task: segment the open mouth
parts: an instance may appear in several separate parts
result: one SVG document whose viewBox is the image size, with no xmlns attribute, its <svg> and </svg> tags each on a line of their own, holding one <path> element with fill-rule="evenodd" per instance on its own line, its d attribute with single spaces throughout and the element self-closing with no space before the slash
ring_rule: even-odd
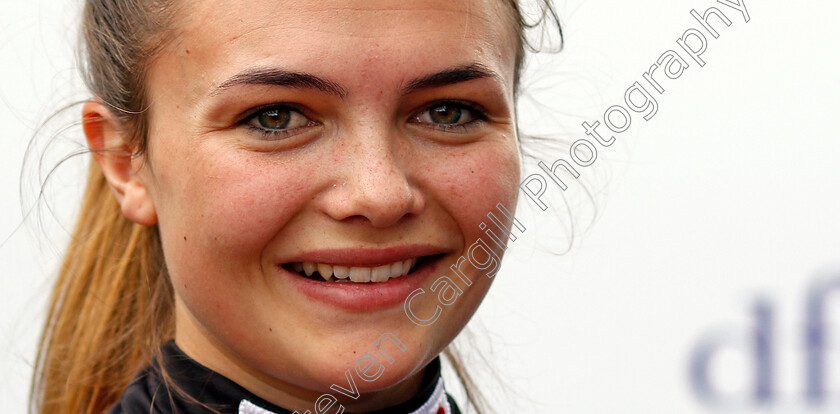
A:
<svg viewBox="0 0 840 414">
<path fill-rule="evenodd" d="M 308 279 L 322 282 L 343 283 L 381 283 L 393 279 L 404 277 L 413 273 L 419 268 L 443 256 L 442 254 L 418 257 L 372 267 L 335 265 L 309 262 L 298 262 L 286 263 L 281 266 L 285 269 L 298 274 Z"/>
</svg>

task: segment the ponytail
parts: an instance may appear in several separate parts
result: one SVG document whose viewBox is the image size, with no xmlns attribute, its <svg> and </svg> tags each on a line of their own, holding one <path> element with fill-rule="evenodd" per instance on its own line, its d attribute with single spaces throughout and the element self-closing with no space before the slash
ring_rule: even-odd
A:
<svg viewBox="0 0 840 414">
<path fill-rule="evenodd" d="M 146 227 L 132 222 L 124 217 L 98 164 L 91 161 L 83 202 L 66 255 L 50 298 L 46 324 L 40 340 L 36 362 L 36 372 L 32 388 L 33 409 L 41 414 L 100 414 L 119 399 L 120 394 L 137 372 L 148 363 L 164 342 L 173 336 L 173 294 L 166 275 L 157 226 Z"/>
</svg>

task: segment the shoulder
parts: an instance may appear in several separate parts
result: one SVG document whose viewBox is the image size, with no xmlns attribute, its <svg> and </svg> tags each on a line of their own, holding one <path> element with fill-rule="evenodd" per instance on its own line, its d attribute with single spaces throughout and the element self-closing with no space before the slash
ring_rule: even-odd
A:
<svg viewBox="0 0 840 414">
<path fill-rule="evenodd" d="M 174 414 L 170 404 L 164 404 L 165 400 L 169 400 L 165 396 L 166 392 L 163 392 L 163 388 L 156 371 L 153 366 L 149 366 L 138 374 L 134 378 L 129 385 L 123 392 L 118 401 L 108 410 L 106 414 Z"/>
</svg>

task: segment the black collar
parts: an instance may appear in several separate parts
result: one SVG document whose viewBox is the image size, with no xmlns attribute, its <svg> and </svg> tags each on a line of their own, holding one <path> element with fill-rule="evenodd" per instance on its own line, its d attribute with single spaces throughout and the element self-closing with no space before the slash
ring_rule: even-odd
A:
<svg viewBox="0 0 840 414">
<path fill-rule="evenodd" d="M 174 342 L 170 341 L 162 349 L 163 361 L 172 382 L 177 387 L 165 387 L 160 378 L 159 363 L 155 361 L 135 378 L 123 394 L 120 400 L 107 414 L 114 414 L 120 413 L 203 414 L 210 412 L 209 407 L 222 413 L 239 414 L 293 414 L 292 412 L 262 399 L 225 377 L 200 364 L 186 355 Z M 404 403 L 371 414 L 459 414 L 458 408 L 444 390 L 441 375 L 441 364 L 438 356 L 427 366 L 423 381 L 423 388 L 419 393 Z M 341 412 L 338 403 L 328 410 L 329 414 Z M 186 395 L 182 395 L 173 389 L 181 388 Z"/>
</svg>

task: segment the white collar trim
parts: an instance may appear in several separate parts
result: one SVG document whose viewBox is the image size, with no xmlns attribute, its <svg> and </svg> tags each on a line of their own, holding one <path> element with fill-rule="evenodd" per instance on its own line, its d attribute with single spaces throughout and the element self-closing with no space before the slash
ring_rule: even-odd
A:
<svg viewBox="0 0 840 414">
<path fill-rule="evenodd" d="M 429 399 L 418 409 L 408 414 L 451 414 L 452 412 L 444 388 L 443 379 L 439 377 L 434 391 Z M 258 406 L 244 398 L 240 403 L 238 409 L 238 414 L 278 414 Z M 344 406 L 340 406 L 336 414 L 344 414 Z M 302 414 L 313 414 L 308 409 Z M 299 414 L 296 410 L 294 413 Z"/>
</svg>

